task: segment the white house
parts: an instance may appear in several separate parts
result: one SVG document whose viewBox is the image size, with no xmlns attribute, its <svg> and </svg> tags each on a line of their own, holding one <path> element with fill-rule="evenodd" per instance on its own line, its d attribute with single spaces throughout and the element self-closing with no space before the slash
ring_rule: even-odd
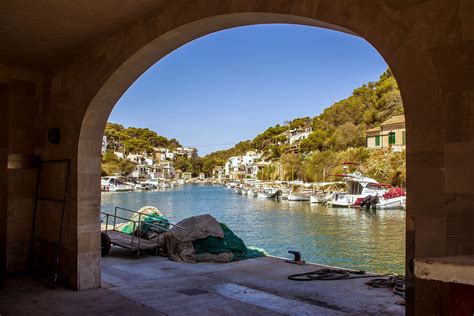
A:
<svg viewBox="0 0 474 316">
<path fill-rule="evenodd" d="M 155 162 L 153 158 L 145 155 L 139 154 L 135 154 L 129 153 L 126 158 L 129 160 L 138 164 L 153 166 Z"/>
<path fill-rule="evenodd" d="M 294 129 L 285 131 L 283 134 L 287 137 L 287 143 L 291 145 L 308 137 L 312 132 L 312 127 L 308 126 L 307 127 Z"/>
<path fill-rule="evenodd" d="M 186 156 L 187 158 L 191 158 L 193 154 L 193 153 L 197 153 L 197 149 L 196 148 L 186 147 L 178 147 L 176 150 L 175 154 L 178 156 Z"/>
<path fill-rule="evenodd" d="M 247 165 L 252 164 L 257 160 L 260 159 L 261 155 L 261 154 L 254 151 L 249 151 L 243 156 L 242 157 L 242 162 Z"/>
<path fill-rule="evenodd" d="M 223 178 L 224 174 L 224 167 L 222 166 L 215 166 L 212 171 L 212 177 L 216 179 L 221 180 Z"/>
<path fill-rule="evenodd" d="M 132 171 L 131 176 L 137 178 L 155 178 L 158 171 L 158 167 L 151 165 L 147 165 L 137 164 L 134 170 Z"/>
<path fill-rule="evenodd" d="M 114 150 L 114 154 L 120 159 L 124 159 L 124 154 L 123 152 L 115 151 Z"/>
<path fill-rule="evenodd" d="M 162 178 L 170 179 L 174 178 L 176 174 L 173 162 L 169 161 L 163 161 L 158 164 L 160 173 Z"/>
<path fill-rule="evenodd" d="M 261 158 L 261 154 L 254 151 L 248 151 L 245 155 L 241 156 L 235 156 L 229 158 L 224 166 L 224 175 L 230 179 L 235 180 L 239 180 L 249 178 L 255 179 L 258 169 L 254 164 Z"/>
</svg>

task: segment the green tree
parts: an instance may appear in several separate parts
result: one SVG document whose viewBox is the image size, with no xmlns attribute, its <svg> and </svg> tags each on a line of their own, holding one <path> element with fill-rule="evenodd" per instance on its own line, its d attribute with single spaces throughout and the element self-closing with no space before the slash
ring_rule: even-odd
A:
<svg viewBox="0 0 474 316">
<path fill-rule="evenodd" d="M 302 172 L 302 163 L 301 159 L 299 155 L 295 153 L 287 153 L 282 155 L 280 160 L 284 172 L 284 176 L 285 180 L 296 180 L 300 178 L 301 178 Z"/>
<path fill-rule="evenodd" d="M 269 181 L 274 180 L 274 175 L 276 170 L 275 166 L 271 165 L 267 165 L 269 166 L 266 166 L 257 172 L 257 179 L 264 181 Z"/>
<path fill-rule="evenodd" d="M 193 167 L 193 166 L 190 161 L 186 156 L 182 157 L 183 156 L 178 156 L 176 159 L 174 164 L 175 168 L 175 169 L 180 170 L 184 172 L 194 172 Z"/>
<path fill-rule="evenodd" d="M 136 164 L 126 159 L 121 159 L 119 165 L 120 174 L 124 176 L 128 176 L 136 167 Z"/>
</svg>

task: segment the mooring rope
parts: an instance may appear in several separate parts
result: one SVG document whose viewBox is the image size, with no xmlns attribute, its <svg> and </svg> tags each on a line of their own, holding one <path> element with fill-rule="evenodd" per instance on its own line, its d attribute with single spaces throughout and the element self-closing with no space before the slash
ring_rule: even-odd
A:
<svg viewBox="0 0 474 316">
<path fill-rule="evenodd" d="M 383 287 L 392 288 L 394 293 L 399 295 L 405 298 L 405 277 L 392 274 L 386 274 L 368 275 L 365 271 L 359 270 L 331 269 L 327 268 L 288 276 L 288 280 L 299 281 L 325 281 L 342 280 L 364 278 L 374 278 L 366 282 L 366 284 L 375 288 L 379 288 Z M 387 278 L 381 278 L 383 277 L 389 277 Z"/>
<path fill-rule="evenodd" d="M 356 270 L 334 269 L 322 269 L 304 273 L 289 275 L 288 279 L 295 281 L 310 281 L 317 280 L 326 281 L 346 279 L 367 278 L 374 278 L 393 275 L 392 274 L 372 275 L 366 275 L 366 272 L 361 270 Z"/>
</svg>

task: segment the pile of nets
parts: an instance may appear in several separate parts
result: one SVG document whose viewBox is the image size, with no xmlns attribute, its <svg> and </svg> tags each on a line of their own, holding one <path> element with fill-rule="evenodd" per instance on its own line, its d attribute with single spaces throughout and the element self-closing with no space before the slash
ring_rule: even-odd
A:
<svg viewBox="0 0 474 316">
<path fill-rule="evenodd" d="M 220 223 L 212 216 L 208 214 L 188 217 L 179 222 L 169 232 L 165 233 L 167 255 L 174 261 L 194 263 L 197 262 L 208 262 L 223 263 L 251 258 L 261 257 L 267 255 L 265 251 L 257 248 L 247 247 L 243 241 L 224 224 Z"/>
<path fill-rule="evenodd" d="M 240 260 L 259 257 L 268 255 L 263 249 L 252 247 L 247 247 L 243 241 L 229 228 L 225 224 L 221 223 L 220 224 L 224 233 L 224 238 L 218 238 L 213 236 L 209 236 L 205 238 L 196 240 L 192 242 L 196 255 L 208 253 L 213 254 L 228 253 L 232 253 L 233 255 L 232 261 Z"/>
<path fill-rule="evenodd" d="M 156 207 L 147 206 L 140 209 L 137 214 L 135 212 L 127 222 L 116 225 L 115 229 L 123 233 L 140 237 L 149 240 L 157 240 L 157 252 L 161 255 L 167 256 L 172 260 L 180 262 L 187 262 L 191 263 L 200 262 L 209 262 L 222 263 L 259 257 L 268 255 L 264 250 L 254 247 L 247 247 L 243 241 L 228 227 L 224 224 L 219 222 L 212 216 L 207 214 L 189 217 L 182 220 L 175 225 L 171 225 L 167 218 L 166 219 Z"/>
</svg>

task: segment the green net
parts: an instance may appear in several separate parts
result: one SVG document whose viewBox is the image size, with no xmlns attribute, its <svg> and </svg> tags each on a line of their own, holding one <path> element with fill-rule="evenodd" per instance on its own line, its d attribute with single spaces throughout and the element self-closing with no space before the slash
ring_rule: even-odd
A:
<svg viewBox="0 0 474 316">
<path fill-rule="evenodd" d="M 225 224 L 221 223 L 222 228 L 224 233 L 224 238 L 222 239 L 212 236 L 203 239 L 199 239 L 193 242 L 193 246 L 196 254 L 209 253 L 214 254 L 218 254 L 224 252 L 232 252 L 234 256 L 233 255 L 233 260 L 240 260 L 259 257 L 267 255 L 265 250 L 254 247 L 247 247 L 243 241 L 238 236 L 234 234 L 232 230 L 228 228 Z"/>
<path fill-rule="evenodd" d="M 170 226 L 168 219 L 163 216 L 162 216 L 155 214 L 151 214 L 146 216 L 142 224 L 142 228 L 141 229 L 143 234 L 146 234 L 150 232 L 162 233 L 169 230 Z M 154 225 L 149 225 L 152 224 Z M 160 227 L 155 227 L 158 226 Z"/>
<path fill-rule="evenodd" d="M 119 231 L 131 235 L 135 232 L 134 231 L 139 229 L 138 224 L 141 223 L 141 230 L 142 234 L 146 234 L 151 231 L 158 233 L 164 232 L 169 229 L 170 225 L 169 221 L 165 217 L 158 214 L 157 213 L 143 214 L 139 217 L 138 213 L 135 213 L 130 219 L 132 220 L 126 223 L 125 223 L 119 227 Z M 153 226 L 150 224 L 161 226 L 163 229 Z M 136 221 L 135 223 L 132 221 Z"/>
</svg>

